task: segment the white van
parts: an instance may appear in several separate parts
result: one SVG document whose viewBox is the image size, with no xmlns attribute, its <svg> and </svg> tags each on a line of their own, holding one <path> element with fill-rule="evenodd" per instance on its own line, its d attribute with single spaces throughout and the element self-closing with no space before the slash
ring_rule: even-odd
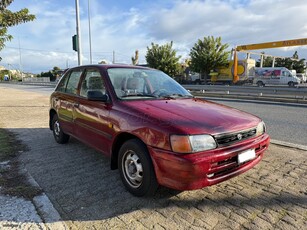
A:
<svg viewBox="0 0 307 230">
<path fill-rule="evenodd" d="M 260 87 L 262 87 L 266 85 L 287 85 L 291 87 L 296 86 L 294 85 L 300 84 L 300 79 L 291 73 L 287 68 L 283 67 L 265 67 L 263 68 L 255 68 L 255 75 L 253 81 L 253 83 Z"/>
<path fill-rule="evenodd" d="M 296 76 L 301 80 L 301 84 L 302 83 L 306 82 L 307 84 L 307 78 L 305 73 L 297 73 Z"/>
</svg>

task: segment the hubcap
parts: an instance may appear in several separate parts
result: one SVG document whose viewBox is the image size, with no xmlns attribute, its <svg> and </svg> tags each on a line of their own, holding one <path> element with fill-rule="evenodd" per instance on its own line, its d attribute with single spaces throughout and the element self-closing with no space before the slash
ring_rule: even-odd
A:
<svg viewBox="0 0 307 230">
<path fill-rule="evenodd" d="M 138 156 L 134 151 L 130 150 L 128 150 L 124 155 L 122 165 L 124 173 L 124 175 L 126 180 L 132 187 L 137 188 L 141 185 L 143 178 L 143 170 L 141 162 Z"/>
<path fill-rule="evenodd" d="M 59 136 L 60 134 L 60 130 L 61 132 L 60 127 L 58 120 L 56 122 L 55 120 L 54 127 L 54 132 L 56 136 Z"/>
</svg>

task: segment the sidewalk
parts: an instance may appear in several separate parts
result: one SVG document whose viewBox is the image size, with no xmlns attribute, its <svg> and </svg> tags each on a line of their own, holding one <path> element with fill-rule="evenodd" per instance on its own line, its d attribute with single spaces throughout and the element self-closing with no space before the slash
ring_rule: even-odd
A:
<svg viewBox="0 0 307 230">
<path fill-rule="evenodd" d="M 29 201 L 19 198 L 0 195 L 0 229 L 140 229 L 289 229 L 304 229 L 307 223 L 307 151 L 272 144 L 261 162 L 251 170 L 237 177 L 217 185 L 199 190 L 178 193 L 167 189 L 161 188 L 153 198 L 137 198 L 130 195 L 122 185 L 117 171 L 110 171 L 109 166 L 109 159 L 92 149 L 73 139 L 66 145 L 59 145 L 55 143 L 48 127 L 49 98 L 43 95 L 5 88 L 0 86 L 0 128 L 5 128 L 17 134 L 19 139 L 31 148 L 22 154 L 19 159 L 23 168 L 27 170 L 43 190 L 44 194 Z"/>
</svg>

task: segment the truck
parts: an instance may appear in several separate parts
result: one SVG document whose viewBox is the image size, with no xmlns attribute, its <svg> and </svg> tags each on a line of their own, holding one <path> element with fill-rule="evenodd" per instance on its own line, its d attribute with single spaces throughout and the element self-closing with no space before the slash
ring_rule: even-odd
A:
<svg viewBox="0 0 307 230">
<path fill-rule="evenodd" d="M 260 87 L 262 87 L 266 85 L 287 85 L 290 87 L 292 87 L 298 84 L 300 84 L 300 80 L 293 72 L 288 69 L 284 67 L 264 67 L 262 68 L 255 68 L 255 74 L 253 78 L 253 83 Z"/>
<path fill-rule="evenodd" d="M 234 60 L 230 60 L 228 66 L 224 67 L 219 67 L 214 70 L 210 73 L 210 80 L 211 84 L 231 84 L 233 83 L 234 73 Z M 237 74 L 239 78 L 239 80 L 235 83 L 237 84 L 252 83 L 253 81 L 254 70 L 256 62 L 254 59 L 245 59 L 243 60 L 238 60 L 237 70 Z"/>
</svg>

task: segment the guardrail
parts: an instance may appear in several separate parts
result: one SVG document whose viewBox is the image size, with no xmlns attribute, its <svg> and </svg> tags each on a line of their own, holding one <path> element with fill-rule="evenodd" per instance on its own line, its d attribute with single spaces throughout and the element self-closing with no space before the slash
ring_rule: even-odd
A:
<svg viewBox="0 0 307 230">
<path fill-rule="evenodd" d="M 296 87 L 276 87 L 272 86 L 266 87 L 244 86 L 235 86 L 213 85 L 183 85 L 183 87 L 190 91 L 193 95 L 198 96 L 203 96 L 225 98 L 232 98 L 247 99 L 268 101 L 287 102 L 307 104 L 307 85 L 300 85 Z M 56 82 L 45 83 L 15 82 L 8 82 L 6 81 L 2 83 L 12 83 L 19 84 L 34 85 L 52 87 L 56 87 Z"/>
<path fill-rule="evenodd" d="M 192 94 L 200 96 L 225 97 L 232 97 L 252 99 L 265 100 L 283 101 L 283 100 L 291 102 L 307 103 L 307 87 L 303 86 L 293 87 L 294 88 L 286 87 L 265 87 L 243 86 L 234 86 L 212 85 L 183 85 L 186 89 L 190 91 Z"/>
<path fill-rule="evenodd" d="M 41 86 L 45 86 L 50 87 L 52 88 L 56 86 L 57 82 L 30 82 L 24 81 L 26 82 L 18 81 L 0 81 L 0 83 L 11 84 L 27 85 Z"/>
</svg>

